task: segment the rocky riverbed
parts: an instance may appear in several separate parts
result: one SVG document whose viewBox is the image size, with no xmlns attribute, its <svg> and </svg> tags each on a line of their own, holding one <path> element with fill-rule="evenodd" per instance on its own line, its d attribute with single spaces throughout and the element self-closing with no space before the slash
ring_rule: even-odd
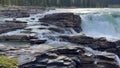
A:
<svg viewBox="0 0 120 68">
<path fill-rule="evenodd" d="M 10 57 L 14 57 L 18 58 L 18 62 L 19 68 L 120 68 L 120 58 L 119 60 L 120 54 L 120 45 L 119 47 L 120 42 L 119 40 L 115 41 L 109 41 L 105 38 L 104 37 L 100 38 L 95 38 L 88 36 L 85 35 L 81 33 L 82 31 L 81 25 L 82 21 L 81 17 L 79 15 L 72 13 L 55 13 L 51 14 L 38 14 L 31 16 L 33 17 L 20 18 L 12 19 L 5 18 L 4 21 L 1 21 L 0 26 L 0 55 L 5 55 Z"/>
</svg>

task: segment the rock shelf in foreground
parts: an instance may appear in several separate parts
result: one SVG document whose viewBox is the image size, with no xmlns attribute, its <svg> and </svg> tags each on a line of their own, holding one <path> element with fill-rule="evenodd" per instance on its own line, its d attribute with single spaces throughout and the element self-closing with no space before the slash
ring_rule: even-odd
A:
<svg viewBox="0 0 120 68">
<path fill-rule="evenodd" d="M 39 53 L 36 57 L 36 60 L 30 62 L 19 66 L 21 68 L 119 68 L 118 64 L 116 60 L 115 54 L 111 53 L 103 52 L 98 52 L 95 54 L 94 55 L 91 51 L 90 53 L 89 47 L 87 51 L 87 48 L 80 46 L 71 46 L 65 47 L 65 46 L 63 47 L 54 48 L 52 49 L 46 51 L 48 52 L 44 52 L 40 54 Z"/>
</svg>

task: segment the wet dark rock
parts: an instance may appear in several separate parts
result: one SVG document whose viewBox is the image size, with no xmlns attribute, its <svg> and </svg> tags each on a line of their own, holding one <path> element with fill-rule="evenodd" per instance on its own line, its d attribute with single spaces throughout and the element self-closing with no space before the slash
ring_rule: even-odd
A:
<svg viewBox="0 0 120 68">
<path fill-rule="evenodd" d="M 40 22 L 44 22 L 45 23 L 54 25 L 60 27 L 66 28 L 70 28 L 70 27 L 74 29 L 76 32 L 80 32 L 82 30 L 80 24 L 81 26 L 81 20 L 80 16 L 76 15 L 75 15 L 72 13 L 56 13 L 47 15 L 43 18 L 39 19 Z"/>
<path fill-rule="evenodd" d="M 31 20 L 35 20 L 35 18 L 31 18 Z"/>
<path fill-rule="evenodd" d="M 45 23 L 43 23 L 40 25 L 49 26 L 49 24 Z"/>
<path fill-rule="evenodd" d="M 64 33 L 64 30 L 59 28 L 54 28 L 50 27 L 49 29 L 48 27 L 48 30 L 60 33 Z"/>
<path fill-rule="evenodd" d="M 0 23 L 0 33 L 4 33 L 7 32 L 18 29 L 22 29 L 26 27 L 27 23 L 26 25 L 26 22 L 22 22 L 18 21 L 21 23 L 9 22 L 4 22 Z"/>
<path fill-rule="evenodd" d="M 5 22 L 6 22 L 10 23 L 8 22 L 16 23 L 26 23 L 28 22 L 22 21 L 12 20 L 14 21 L 5 20 Z"/>
<path fill-rule="evenodd" d="M 80 64 L 94 64 L 94 59 L 86 56 L 81 56 L 80 59 Z M 85 59 L 82 59 L 83 58 Z"/>
<path fill-rule="evenodd" d="M 29 39 L 38 39 L 38 37 L 34 36 L 29 36 Z"/>
<path fill-rule="evenodd" d="M 105 56 L 99 55 L 95 57 L 97 57 L 97 58 L 106 60 L 113 61 L 115 60 L 113 58 L 109 58 Z"/>
<path fill-rule="evenodd" d="M 19 66 L 19 68 L 30 68 L 32 65 L 32 68 L 45 68 L 43 67 L 48 68 L 113 68 L 111 67 L 119 68 L 119 65 L 118 67 L 116 60 L 115 62 L 115 58 L 111 57 L 107 57 L 106 55 L 102 55 L 102 52 L 97 53 L 99 54 L 94 55 L 85 49 L 84 47 L 80 46 L 71 46 L 65 47 L 66 46 L 62 47 L 61 47 L 50 49 L 45 52 L 41 54 L 39 54 L 36 56 L 36 60 L 25 64 Z M 114 54 L 110 53 L 108 54 L 110 55 L 113 56 L 111 55 L 115 56 Z M 105 54 L 107 54 L 106 52 Z M 89 55 L 90 54 L 92 55 Z"/>
<path fill-rule="evenodd" d="M 20 42 L 24 41 L 23 42 L 29 41 L 29 36 L 25 35 L 2 35 L 4 36 L 0 36 L 0 41 L 22 41 Z"/>
<path fill-rule="evenodd" d="M 41 28 L 43 27 L 37 29 L 43 30 L 47 28 Z"/>
<path fill-rule="evenodd" d="M 42 44 L 46 42 L 48 40 L 44 40 L 34 39 L 30 39 L 30 44 Z"/>
<path fill-rule="evenodd" d="M 95 40 L 91 37 L 86 36 L 82 35 L 76 36 L 69 36 L 65 35 L 67 36 L 60 36 L 60 38 L 61 38 L 68 41 L 69 42 L 80 44 L 89 44 L 93 42 L 95 42 Z"/>
</svg>

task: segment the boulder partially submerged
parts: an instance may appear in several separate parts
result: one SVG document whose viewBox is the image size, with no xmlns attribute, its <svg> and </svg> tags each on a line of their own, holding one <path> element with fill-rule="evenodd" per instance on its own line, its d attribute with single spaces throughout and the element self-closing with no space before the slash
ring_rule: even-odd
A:
<svg viewBox="0 0 120 68">
<path fill-rule="evenodd" d="M 80 16 L 76 15 L 75 15 L 72 13 L 55 13 L 53 14 L 49 14 L 44 16 L 44 18 L 39 19 L 40 22 L 44 22 L 45 23 L 54 25 L 59 27 L 66 28 L 71 28 L 69 27 L 73 28 L 76 32 L 81 32 L 82 28 L 81 30 L 81 20 Z"/>
</svg>

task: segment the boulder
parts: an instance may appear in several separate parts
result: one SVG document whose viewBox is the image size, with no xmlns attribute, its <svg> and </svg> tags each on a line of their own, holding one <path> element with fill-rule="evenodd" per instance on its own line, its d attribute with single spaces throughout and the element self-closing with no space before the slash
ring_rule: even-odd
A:
<svg viewBox="0 0 120 68">
<path fill-rule="evenodd" d="M 54 25 L 60 27 L 65 28 L 69 28 L 67 27 L 71 28 L 69 27 L 73 28 L 76 32 L 81 32 L 81 29 L 82 31 L 80 24 L 81 26 L 81 20 L 80 16 L 76 15 L 75 15 L 72 13 L 55 13 L 53 14 L 49 14 L 44 16 L 44 18 L 39 19 L 40 22 L 44 22 L 45 23 Z"/>
</svg>

